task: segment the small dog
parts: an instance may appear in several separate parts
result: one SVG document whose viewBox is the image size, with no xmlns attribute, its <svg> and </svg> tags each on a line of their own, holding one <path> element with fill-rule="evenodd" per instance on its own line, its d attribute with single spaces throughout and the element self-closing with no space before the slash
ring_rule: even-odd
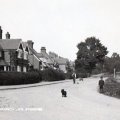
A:
<svg viewBox="0 0 120 120">
<path fill-rule="evenodd" d="M 67 97 L 67 92 L 63 89 L 61 89 L 62 97 Z"/>
</svg>

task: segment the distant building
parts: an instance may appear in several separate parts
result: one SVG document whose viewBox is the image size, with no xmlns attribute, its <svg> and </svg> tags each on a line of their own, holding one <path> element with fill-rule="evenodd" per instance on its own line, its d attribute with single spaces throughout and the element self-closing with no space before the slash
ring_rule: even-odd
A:
<svg viewBox="0 0 120 120">
<path fill-rule="evenodd" d="M 53 59 L 56 65 L 58 66 L 59 70 L 64 71 L 62 72 L 67 73 L 67 62 L 70 61 L 66 58 L 65 58 L 58 56 L 59 55 L 53 52 L 49 52 L 49 56 Z"/>
<path fill-rule="evenodd" d="M 55 61 L 54 63 L 54 61 L 49 55 L 46 51 L 46 48 L 45 47 L 41 47 L 40 53 L 37 53 L 38 57 L 45 63 L 48 64 L 48 67 L 54 68 Z"/>
</svg>

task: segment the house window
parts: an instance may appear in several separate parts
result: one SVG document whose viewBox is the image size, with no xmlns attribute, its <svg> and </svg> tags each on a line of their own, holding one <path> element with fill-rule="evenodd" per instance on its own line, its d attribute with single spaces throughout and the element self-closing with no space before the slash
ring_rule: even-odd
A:
<svg viewBox="0 0 120 120">
<path fill-rule="evenodd" d="M 21 72 L 21 66 L 17 66 L 17 72 Z"/>
<path fill-rule="evenodd" d="M 20 49 L 18 52 L 18 58 L 22 58 L 23 53 Z"/>
<path fill-rule="evenodd" d="M 23 68 L 23 72 L 27 72 L 27 70 L 25 66 Z"/>
<path fill-rule="evenodd" d="M 27 60 L 28 58 L 28 53 L 26 52 L 24 52 L 24 59 Z"/>
</svg>

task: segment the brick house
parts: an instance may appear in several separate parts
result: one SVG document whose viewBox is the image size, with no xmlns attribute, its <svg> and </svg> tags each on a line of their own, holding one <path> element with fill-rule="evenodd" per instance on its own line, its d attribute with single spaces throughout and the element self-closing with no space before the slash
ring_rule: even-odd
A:
<svg viewBox="0 0 120 120">
<path fill-rule="evenodd" d="M 48 67 L 50 66 L 39 57 L 37 52 L 33 47 L 34 42 L 32 40 L 28 40 L 27 42 L 29 50 L 29 54 L 28 58 L 29 62 L 29 65 L 31 69 L 43 70 L 47 67 Z"/>
<path fill-rule="evenodd" d="M 23 44 L 23 43 L 21 39 L 10 39 L 10 35 L 7 31 L 6 38 L 7 39 L 2 39 L 2 31 L 0 26 L 0 71 L 12 71 L 23 72 L 27 72 L 28 68 L 28 55 L 29 53 L 27 45 L 24 49 Z"/>
</svg>

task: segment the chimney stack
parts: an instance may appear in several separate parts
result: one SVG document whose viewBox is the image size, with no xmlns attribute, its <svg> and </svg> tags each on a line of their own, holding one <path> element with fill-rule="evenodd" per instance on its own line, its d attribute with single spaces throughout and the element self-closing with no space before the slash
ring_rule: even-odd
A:
<svg viewBox="0 0 120 120">
<path fill-rule="evenodd" d="M 34 42 L 32 40 L 28 40 L 27 42 L 30 47 L 33 48 L 33 46 Z"/>
<path fill-rule="evenodd" d="M 41 53 L 46 53 L 46 48 L 45 47 L 41 47 Z"/>
<path fill-rule="evenodd" d="M 3 32 L 1 28 L 1 25 L 0 28 L 0 39 L 2 39 L 2 32 Z"/>
<path fill-rule="evenodd" d="M 6 34 L 6 39 L 10 39 L 10 35 L 8 31 Z"/>
</svg>

